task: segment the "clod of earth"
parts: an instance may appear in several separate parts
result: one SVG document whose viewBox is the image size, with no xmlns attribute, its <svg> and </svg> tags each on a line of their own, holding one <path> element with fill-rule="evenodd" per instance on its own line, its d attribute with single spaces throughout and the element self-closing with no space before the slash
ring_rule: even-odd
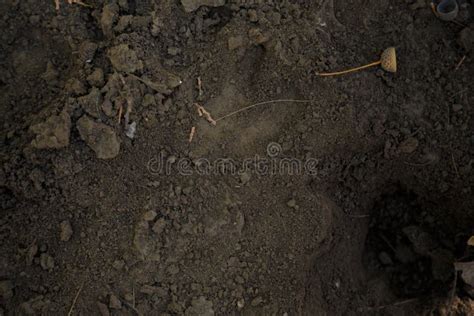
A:
<svg viewBox="0 0 474 316">
<path fill-rule="evenodd" d="M 94 87 L 89 94 L 78 98 L 77 100 L 82 109 L 88 114 L 96 118 L 99 118 L 100 110 L 100 106 L 102 103 L 102 95 L 99 90 L 99 89 Z"/>
<path fill-rule="evenodd" d="M 60 227 L 61 232 L 60 233 L 60 240 L 65 242 L 69 241 L 73 234 L 72 226 L 71 226 L 70 222 L 66 220 L 66 221 L 61 222 Z"/>
<path fill-rule="evenodd" d="M 54 269 L 55 264 L 54 259 L 53 257 L 45 253 L 42 253 L 40 257 L 40 265 L 43 270 L 52 271 L 50 270 Z"/>
<path fill-rule="evenodd" d="M 129 48 L 128 44 L 121 44 L 111 48 L 108 52 L 108 56 L 113 66 L 116 70 L 121 71 L 127 73 L 133 73 L 137 71 L 141 71 L 143 68 L 143 64 L 141 60 L 139 60 L 135 51 Z"/>
<path fill-rule="evenodd" d="M 457 41 L 460 46 L 464 48 L 467 52 L 474 50 L 474 26 L 470 26 L 472 27 L 467 27 L 462 30 L 458 35 Z"/>
<path fill-rule="evenodd" d="M 69 145 L 70 132 L 71 126 L 71 121 L 69 115 L 65 110 L 58 115 L 54 115 L 48 118 L 45 122 L 34 125 L 29 128 L 33 133 L 37 134 L 35 139 L 31 143 L 32 146 L 39 149 L 55 149 L 65 147 Z"/>
<path fill-rule="evenodd" d="M 385 49 L 381 55 L 380 60 L 366 65 L 350 69 L 343 71 L 327 73 L 316 73 L 316 75 L 321 76 L 334 76 L 344 74 L 361 70 L 367 68 L 375 66 L 380 65 L 385 71 L 395 73 L 397 69 L 396 51 L 394 47 L 390 47 Z"/>
<path fill-rule="evenodd" d="M 118 20 L 119 6 L 115 3 L 112 3 L 104 5 L 100 21 L 101 27 L 104 34 L 108 37 L 112 37 L 113 35 L 113 27 L 114 23 Z"/>
<path fill-rule="evenodd" d="M 114 158 L 119 154 L 120 148 L 120 142 L 114 130 L 110 127 L 102 123 L 96 122 L 92 119 L 86 116 L 82 116 L 77 123 L 77 128 L 81 137 L 86 143 L 96 154 L 98 159 L 110 159 Z"/>
</svg>

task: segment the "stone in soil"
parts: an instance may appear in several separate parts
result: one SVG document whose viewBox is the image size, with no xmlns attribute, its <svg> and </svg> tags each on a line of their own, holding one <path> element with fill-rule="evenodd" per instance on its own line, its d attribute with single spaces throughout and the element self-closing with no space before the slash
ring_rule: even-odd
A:
<svg viewBox="0 0 474 316">
<path fill-rule="evenodd" d="M 72 227 L 69 221 L 65 220 L 66 221 L 61 222 L 60 227 L 61 230 L 60 235 L 60 240 L 65 242 L 69 241 L 72 236 L 73 232 Z"/>
<path fill-rule="evenodd" d="M 183 5 L 185 11 L 188 12 L 192 12 L 196 10 L 200 7 L 203 6 L 215 7 L 219 7 L 225 5 L 226 0 L 181 0 L 181 4 Z"/>
<path fill-rule="evenodd" d="M 245 45 L 245 41 L 243 36 L 239 35 L 240 36 L 234 36 L 229 38 L 228 41 L 228 47 L 231 51 L 244 46 Z"/>
<path fill-rule="evenodd" d="M 155 211 L 150 211 L 146 212 L 143 216 L 143 219 L 148 222 L 152 221 L 156 218 L 157 214 Z"/>
<path fill-rule="evenodd" d="M 96 154 L 97 158 L 102 159 L 110 159 L 115 158 L 119 154 L 120 148 L 120 142 L 114 130 L 110 127 L 102 123 L 96 122 L 92 119 L 86 116 L 82 116 L 77 123 L 77 128 L 81 137 L 86 143 Z"/>
<path fill-rule="evenodd" d="M 31 131 L 36 134 L 36 137 L 31 143 L 32 146 L 39 149 L 55 149 L 65 147 L 69 145 L 70 132 L 71 126 L 71 121 L 69 115 L 65 110 L 58 115 L 54 115 L 48 118 L 45 122 L 34 125 L 30 127 Z"/>
<path fill-rule="evenodd" d="M 54 267 L 55 266 L 54 259 L 53 257 L 45 253 L 42 253 L 40 257 L 40 266 L 41 266 L 43 270 L 51 271 Z"/>
<path fill-rule="evenodd" d="M 139 71 L 143 69 L 143 64 L 141 60 L 139 60 L 137 55 L 135 51 L 129 48 L 128 44 L 121 44 L 111 48 L 108 52 L 108 56 L 113 66 L 116 70 L 128 73 L 133 73 Z"/>
<path fill-rule="evenodd" d="M 402 153 L 406 153 L 407 154 L 412 153 L 418 148 L 419 142 L 416 138 L 412 137 L 410 137 L 405 140 L 398 146 L 398 150 Z"/>
</svg>

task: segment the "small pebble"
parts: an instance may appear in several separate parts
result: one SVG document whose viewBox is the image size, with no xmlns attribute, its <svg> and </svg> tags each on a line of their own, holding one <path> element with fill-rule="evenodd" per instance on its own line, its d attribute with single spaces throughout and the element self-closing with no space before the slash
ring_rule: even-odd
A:
<svg viewBox="0 0 474 316">
<path fill-rule="evenodd" d="M 255 298 L 251 301 L 251 305 L 255 307 L 256 306 L 260 305 L 263 301 L 263 298 L 259 296 Z"/>
<path fill-rule="evenodd" d="M 43 270 L 51 271 L 54 267 L 55 266 L 54 259 L 54 258 L 49 255 L 45 253 L 42 253 L 40 257 L 40 266 L 41 266 Z"/>
<path fill-rule="evenodd" d="M 143 216 L 144 220 L 147 221 L 152 221 L 156 218 L 157 214 L 155 211 L 150 211 L 146 212 Z"/>
<path fill-rule="evenodd" d="M 73 234 L 72 226 L 68 220 L 64 220 L 66 221 L 61 222 L 60 227 L 61 232 L 60 233 L 60 240 L 65 242 L 69 241 Z"/>
<path fill-rule="evenodd" d="M 291 208 L 297 208 L 296 200 L 294 199 L 292 199 L 287 202 L 287 206 Z"/>
</svg>

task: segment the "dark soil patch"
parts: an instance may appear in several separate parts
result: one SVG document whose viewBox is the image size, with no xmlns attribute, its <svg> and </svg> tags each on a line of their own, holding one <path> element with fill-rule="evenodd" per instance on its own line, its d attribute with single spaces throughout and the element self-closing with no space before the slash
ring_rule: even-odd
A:
<svg viewBox="0 0 474 316">
<path fill-rule="evenodd" d="M 189 1 L 116 0 L 87 2 L 91 8 L 62 1 L 58 12 L 52 0 L 8 0 L 0 3 L 0 162 L 0 315 L 67 315 L 80 288 L 72 314 L 97 315 L 241 315 L 456 314 L 472 314 L 472 289 L 453 269 L 454 262 L 472 260 L 472 249 L 466 248 L 466 241 L 474 232 L 474 154 L 472 33 L 471 1 L 467 1 L 455 23 L 437 20 L 426 1 L 353 0 L 283 1 L 209 1 L 194 10 Z M 341 77 L 320 78 L 314 72 L 342 70 L 376 60 L 383 50 L 394 45 L 398 56 L 398 73 L 392 74 L 376 68 Z M 284 102 L 262 105 L 222 120 L 215 127 L 198 114 L 195 103 L 201 104 L 215 119 L 256 102 L 271 100 L 310 100 L 306 103 Z M 192 126 L 197 132 L 189 143 Z"/>
</svg>

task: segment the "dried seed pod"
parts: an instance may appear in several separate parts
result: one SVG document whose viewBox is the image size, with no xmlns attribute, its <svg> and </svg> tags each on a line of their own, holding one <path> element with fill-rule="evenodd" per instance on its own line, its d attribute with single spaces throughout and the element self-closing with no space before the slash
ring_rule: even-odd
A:
<svg viewBox="0 0 474 316">
<path fill-rule="evenodd" d="M 395 73 L 397 70 L 396 52 L 394 47 L 390 47 L 385 49 L 382 54 L 380 60 L 361 66 L 342 71 L 337 72 L 325 73 L 316 73 L 316 75 L 321 76 L 332 76 L 344 74 L 361 70 L 367 68 L 375 66 L 380 65 L 385 71 Z"/>
<path fill-rule="evenodd" d="M 381 59 L 381 66 L 385 71 L 394 73 L 397 71 L 397 67 L 396 52 L 394 47 L 390 47 L 386 49 L 382 52 Z"/>
</svg>

